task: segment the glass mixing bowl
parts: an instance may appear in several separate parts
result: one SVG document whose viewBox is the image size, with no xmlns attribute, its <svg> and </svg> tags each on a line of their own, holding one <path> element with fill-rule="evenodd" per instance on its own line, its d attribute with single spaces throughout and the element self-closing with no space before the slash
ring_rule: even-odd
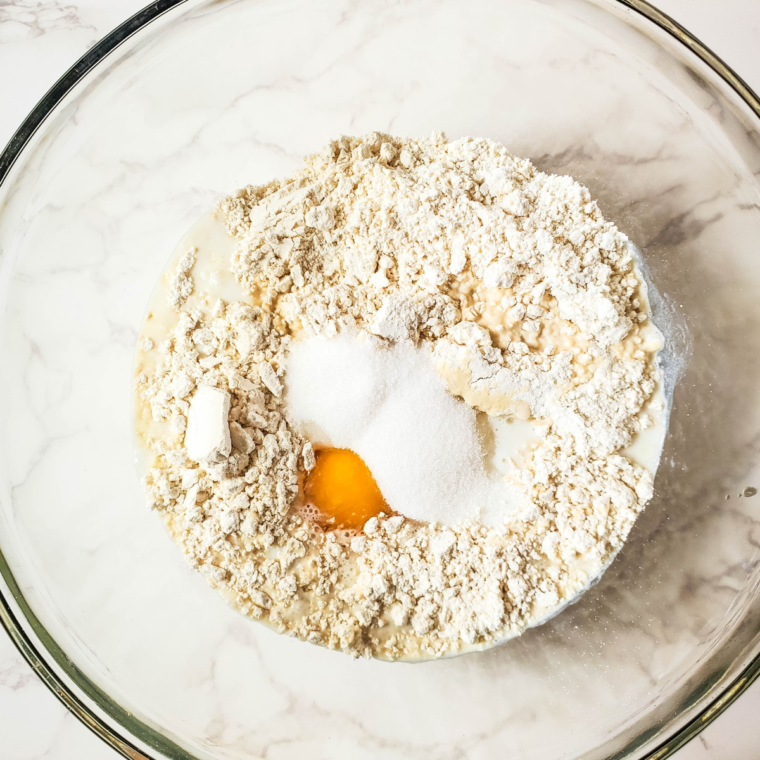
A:
<svg viewBox="0 0 760 760">
<path fill-rule="evenodd" d="M 44 680 L 94 731 L 131 758 L 339 758 L 383 760 L 663 758 L 697 731 L 749 684 L 760 666 L 760 405 L 760 102 L 723 64 L 665 17 L 638 0 L 363 0 L 161 0 L 109 35 L 63 78 L 30 116 L 0 159 L 0 583 L 2 620 Z M 133 347 L 149 294 L 180 234 L 224 192 L 294 171 L 301 156 L 343 133 L 387 132 L 421 137 L 434 129 L 493 138 L 550 172 L 569 173 L 589 187 L 607 215 L 641 247 L 672 319 L 671 347 L 684 361 L 655 495 L 621 554 L 597 585 L 551 622 L 491 651 L 416 665 L 360 661 L 283 637 L 236 614 L 186 565 L 155 515 L 146 510 L 132 455 L 130 400 Z"/>
</svg>

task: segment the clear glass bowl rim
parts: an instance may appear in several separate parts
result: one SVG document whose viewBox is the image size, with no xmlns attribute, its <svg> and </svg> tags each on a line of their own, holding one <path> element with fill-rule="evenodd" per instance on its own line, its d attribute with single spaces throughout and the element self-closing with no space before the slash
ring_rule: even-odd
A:
<svg viewBox="0 0 760 760">
<path fill-rule="evenodd" d="M 180 760 L 197 760 L 196 758 L 139 720 L 115 702 L 74 665 L 44 628 L 26 601 L 0 548 L 0 574 L 22 616 L 34 631 L 41 645 L 37 645 L 22 626 L 8 599 L 0 588 L 0 622 L 21 654 L 47 687 L 78 720 L 117 752 L 132 760 L 158 760 L 162 757 Z M 5 181 L 13 165 L 39 127 L 76 84 L 112 52 L 136 33 L 174 8 L 185 4 L 189 0 L 155 0 L 101 39 L 61 76 L 26 117 L 0 155 L 0 186 Z M 738 74 L 698 39 L 674 20 L 644 0 L 602 0 L 629 9 L 672 36 L 706 64 L 737 94 L 758 118 L 760 130 L 760 98 Z M 687 724 L 648 754 L 644 760 L 665 760 L 696 736 L 731 705 L 760 675 L 760 653 L 730 684 L 714 696 L 710 704 Z M 60 674 L 59 669 L 110 718 L 162 755 L 148 755 L 119 733 L 79 696 Z M 622 760 L 628 752 L 625 748 L 613 760 Z M 57 668 L 50 663 L 46 656 L 54 662 Z"/>
</svg>

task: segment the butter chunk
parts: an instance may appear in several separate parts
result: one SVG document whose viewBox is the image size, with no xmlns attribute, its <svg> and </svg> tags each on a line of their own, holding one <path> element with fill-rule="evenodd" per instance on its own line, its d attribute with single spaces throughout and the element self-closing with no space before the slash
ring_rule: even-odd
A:
<svg viewBox="0 0 760 760">
<path fill-rule="evenodd" d="M 220 462 L 231 453 L 231 439 L 228 420 L 230 405 L 230 396 L 228 392 L 207 386 L 202 386 L 196 391 L 190 403 L 187 431 L 185 437 L 185 445 L 189 458 L 195 461 Z"/>
</svg>

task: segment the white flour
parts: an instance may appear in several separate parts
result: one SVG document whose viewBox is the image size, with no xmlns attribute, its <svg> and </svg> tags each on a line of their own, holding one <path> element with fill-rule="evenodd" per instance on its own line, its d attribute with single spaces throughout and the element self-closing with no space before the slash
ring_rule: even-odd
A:
<svg viewBox="0 0 760 760">
<path fill-rule="evenodd" d="M 193 291 L 194 287 L 193 279 L 190 273 L 196 261 L 196 250 L 192 247 L 180 260 L 177 265 L 175 273 L 171 281 L 169 290 L 168 299 L 170 304 L 175 311 L 179 311 Z"/>
<path fill-rule="evenodd" d="M 304 169 L 292 178 L 242 190 L 219 207 L 238 243 L 231 266 L 250 303 L 219 301 L 213 292 L 192 294 L 191 268 L 181 264 L 169 296 L 180 317 L 157 362 L 146 362 L 137 382 L 146 417 L 165 427 L 147 439 L 157 459 L 146 480 L 152 506 L 159 510 L 190 561 L 239 609 L 303 639 L 357 654 L 389 658 L 434 656 L 492 645 L 543 619 L 582 590 L 617 552 L 652 492 L 653 474 L 619 453 L 652 421 L 641 413 L 657 386 L 653 356 L 660 347 L 624 235 L 604 219 L 586 189 L 569 178 L 543 174 L 491 141 L 466 139 L 450 143 L 438 132 L 429 140 L 415 141 L 374 134 L 364 138 L 343 138 L 305 161 Z M 493 418 L 532 421 L 538 442 L 519 452 L 502 486 L 521 507 L 494 525 L 450 515 L 451 526 L 394 516 L 371 520 L 349 543 L 312 525 L 298 495 L 300 474 L 314 466 L 314 453 L 302 417 L 288 409 L 286 370 L 291 341 L 314 335 L 328 339 L 347 331 L 375 336 L 380 343 L 428 347 L 450 392 Z M 204 444 L 193 442 L 192 451 L 214 450 L 214 461 L 190 458 L 186 440 L 187 418 L 194 397 L 207 386 L 229 394 L 230 451 L 218 428 Z M 364 441 L 381 461 L 390 429 Z M 401 399 L 390 417 L 402 429 L 404 404 Z M 408 509 L 411 517 L 436 517 L 435 511 Z"/>
</svg>

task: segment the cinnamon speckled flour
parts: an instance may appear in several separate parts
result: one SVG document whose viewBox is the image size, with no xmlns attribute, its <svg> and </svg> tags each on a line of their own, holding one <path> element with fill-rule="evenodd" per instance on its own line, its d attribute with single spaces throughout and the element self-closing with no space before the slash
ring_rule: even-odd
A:
<svg viewBox="0 0 760 760">
<path fill-rule="evenodd" d="M 142 343 L 155 362 L 137 378 L 139 400 L 165 432 L 146 439 L 155 459 L 145 481 L 149 497 L 190 562 L 239 610 L 293 636 L 357 655 L 389 659 L 433 657 L 491 646 L 546 618 L 585 588 L 614 557 L 652 493 L 653 474 L 622 451 L 652 420 L 643 410 L 657 388 L 656 352 L 661 346 L 625 236 L 603 217 L 586 189 L 568 177 L 548 175 L 489 140 L 467 138 L 451 142 L 438 132 L 420 142 L 377 134 L 334 141 L 287 179 L 244 189 L 222 201 L 218 210 L 237 243 L 230 267 L 248 302 L 192 297 L 194 253 L 180 263 L 169 297 L 179 316 L 170 336 L 156 348 Z M 326 442 L 356 450 L 367 462 L 394 513 L 373 518 L 353 534 L 323 528 L 302 496 L 303 476 L 315 466 L 314 448 Z M 534 437 L 500 473 L 488 468 L 477 432 L 480 419 L 528 421 Z M 334 364 L 318 357 L 333 350 Z"/>
</svg>

